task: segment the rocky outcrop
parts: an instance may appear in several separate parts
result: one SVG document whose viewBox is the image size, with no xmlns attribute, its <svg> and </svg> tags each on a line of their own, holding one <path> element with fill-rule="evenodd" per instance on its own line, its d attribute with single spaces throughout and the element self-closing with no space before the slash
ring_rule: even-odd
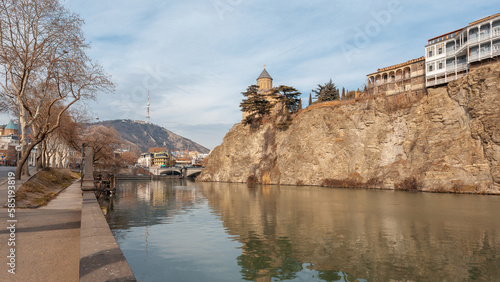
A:
<svg viewBox="0 0 500 282">
<path fill-rule="evenodd" d="M 199 177 L 200 181 L 253 182 L 268 184 L 320 185 L 393 189 L 414 188 L 425 191 L 437 191 L 487 193 L 500 193 L 500 63 L 492 63 L 472 69 L 468 76 L 438 88 L 429 88 L 427 94 L 417 98 L 408 93 L 395 97 L 378 96 L 344 103 L 324 103 L 304 109 L 294 117 L 293 122 L 286 131 L 278 130 L 275 122 L 268 122 L 257 128 L 236 124 L 225 137 L 223 143 L 211 153 L 206 167 Z"/>
</svg>

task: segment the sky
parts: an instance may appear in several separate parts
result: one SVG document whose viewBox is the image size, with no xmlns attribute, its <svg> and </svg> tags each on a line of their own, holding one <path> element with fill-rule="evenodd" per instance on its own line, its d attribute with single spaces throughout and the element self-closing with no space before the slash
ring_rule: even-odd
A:
<svg viewBox="0 0 500 282">
<path fill-rule="evenodd" d="M 103 66 L 116 86 L 115 93 L 99 95 L 96 100 L 85 104 L 94 119 L 104 120 L 121 119 L 145 120 L 148 91 L 150 95 L 150 109 L 151 123 L 159 125 L 211 149 L 220 144 L 224 136 L 233 125 L 241 121 L 242 116 L 239 105 L 243 97 L 241 93 L 254 83 L 265 66 L 272 78 L 274 86 L 285 85 L 293 86 L 302 93 L 303 106 L 307 104 L 310 91 L 332 79 L 337 86 L 352 90 L 365 87 L 366 75 L 381 68 L 423 56 L 428 39 L 463 27 L 480 18 L 500 12 L 499 0 L 458 2 L 454 1 L 415 1 L 393 0 L 386 1 L 286 0 L 99 0 L 60 0 L 71 12 L 79 14 L 85 22 L 83 30 L 92 48 L 87 52 L 91 58 Z M 9 116 L 0 116 L 0 123 L 7 124 Z"/>
</svg>

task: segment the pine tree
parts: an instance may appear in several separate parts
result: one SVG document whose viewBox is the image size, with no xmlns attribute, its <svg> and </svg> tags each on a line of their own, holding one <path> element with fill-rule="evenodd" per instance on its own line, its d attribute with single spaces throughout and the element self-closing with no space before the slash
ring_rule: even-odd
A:
<svg viewBox="0 0 500 282">
<path fill-rule="evenodd" d="M 346 97 L 346 92 L 344 86 L 342 89 L 342 99 L 345 99 Z"/>
<path fill-rule="evenodd" d="M 309 97 L 308 106 L 312 105 L 312 94 L 310 93 Z"/>
<path fill-rule="evenodd" d="M 276 96 L 283 104 L 284 110 L 287 113 L 292 113 L 298 111 L 299 107 L 300 100 L 299 96 L 302 94 L 299 92 L 294 88 L 290 86 L 286 86 L 282 85 L 273 89 L 272 95 Z"/>
<path fill-rule="evenodd" d="M 312 90 L 315 94 L 317 101 L 323 102 L 328 101 L 340 100 L 339 99 L 339 91 L 331 79 L 330 80 L 329 82 L 322 85 L 318 84 L 318 88 L 314 90 Z"/>
<path fill-rule="evenodd" d="M 246 124 L 250 124 L 251 123 L 258 118 L 259 118 L 270 113 L 270 111 L 273 106 L 269 101 L 266 96 L 262 95 L 258 93 L 258 88 L 256 85 L 252 85 L 247 88 L 247 91 L 241 93 L 246 97 L 240 104 L 241 110 L 248 113 L 248 115 L 243 122 Z"/>
</svg>

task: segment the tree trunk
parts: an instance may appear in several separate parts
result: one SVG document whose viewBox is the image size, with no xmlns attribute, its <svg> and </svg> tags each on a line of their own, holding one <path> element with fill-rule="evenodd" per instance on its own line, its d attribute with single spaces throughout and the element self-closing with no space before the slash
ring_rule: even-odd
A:
<svg viewBox="0 0 500 282">
<path fill-rule="evenodd" d="M 19 180 L 21 180 L 22 173 L 26 172 L 25 171 L 25 165 L 29 156 L 29 154 L 24 153 L 27 151 L 25 151 L 22 153 L 16 168 L 16 178 Z M 28 149 L 31 150 L 34 146 L 31 144 L 28 146 L 32 148 Z"/>
<path fill-rule="evenodd" d="M 48 167 L 47 154 L 46 144 L 46 140 L 44 140 L 42 144 L 42 162 L 43 168 L 47 168 Z"/>
<path fill-rule="evenodd" d="M 40 147 L 37 151 L 36 162 L 36 168 L 37 170 L 41 170 L 43 167 L 42 160 L 43 162 L 43 156 L 41 147 L 44 147 L 42 146 L 44 145 L 40 146 L 38 147 Z"/>
<path fill-rule="evenodd" d="M 28 151 L 27 156 L 28 156 L 27 160 L 24 165 L 23 168 L 23 176 L 28 176 L 28 177 L 30 176 L 29 169 L 29 162 L 30 154 Z"/>
<path fill-rule="evenodd" d="M 26 120 L 27 112 L 26 110 L 21 103 L 21 101 L 19 101 L 18 110 L 19 108 L 19 124 L 21 131 L 21 137 L 20 144 L 22 148 L 21 151 L 21 156 L 19 160 L 18 161 L 16 169 L 16 179 L 21 180 L 22 173 L 26 172 L 23 170 L 25 162 L 28 159 L 30 150 L 27 149 L 28 142 L 27 141 L 27 131 Z"/>
</svg>

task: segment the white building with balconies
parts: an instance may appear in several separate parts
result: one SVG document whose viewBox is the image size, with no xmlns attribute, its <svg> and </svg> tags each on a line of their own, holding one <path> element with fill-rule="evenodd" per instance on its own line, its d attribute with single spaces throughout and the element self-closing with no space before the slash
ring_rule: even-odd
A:
<svg viewBox="0 0 500 282">
<path fill-rule="evenodd" d="M 428 87 L 447 83 L 465 75 L 468 71 L 470 64 L 476 62 L 486 60 L 500 55 L 500 13 L 495 15 L 486 17 L 471 23 L 466 27 L 429 39 L 425 54 L 426 64 L 426 86 Z"/>
</svg>

